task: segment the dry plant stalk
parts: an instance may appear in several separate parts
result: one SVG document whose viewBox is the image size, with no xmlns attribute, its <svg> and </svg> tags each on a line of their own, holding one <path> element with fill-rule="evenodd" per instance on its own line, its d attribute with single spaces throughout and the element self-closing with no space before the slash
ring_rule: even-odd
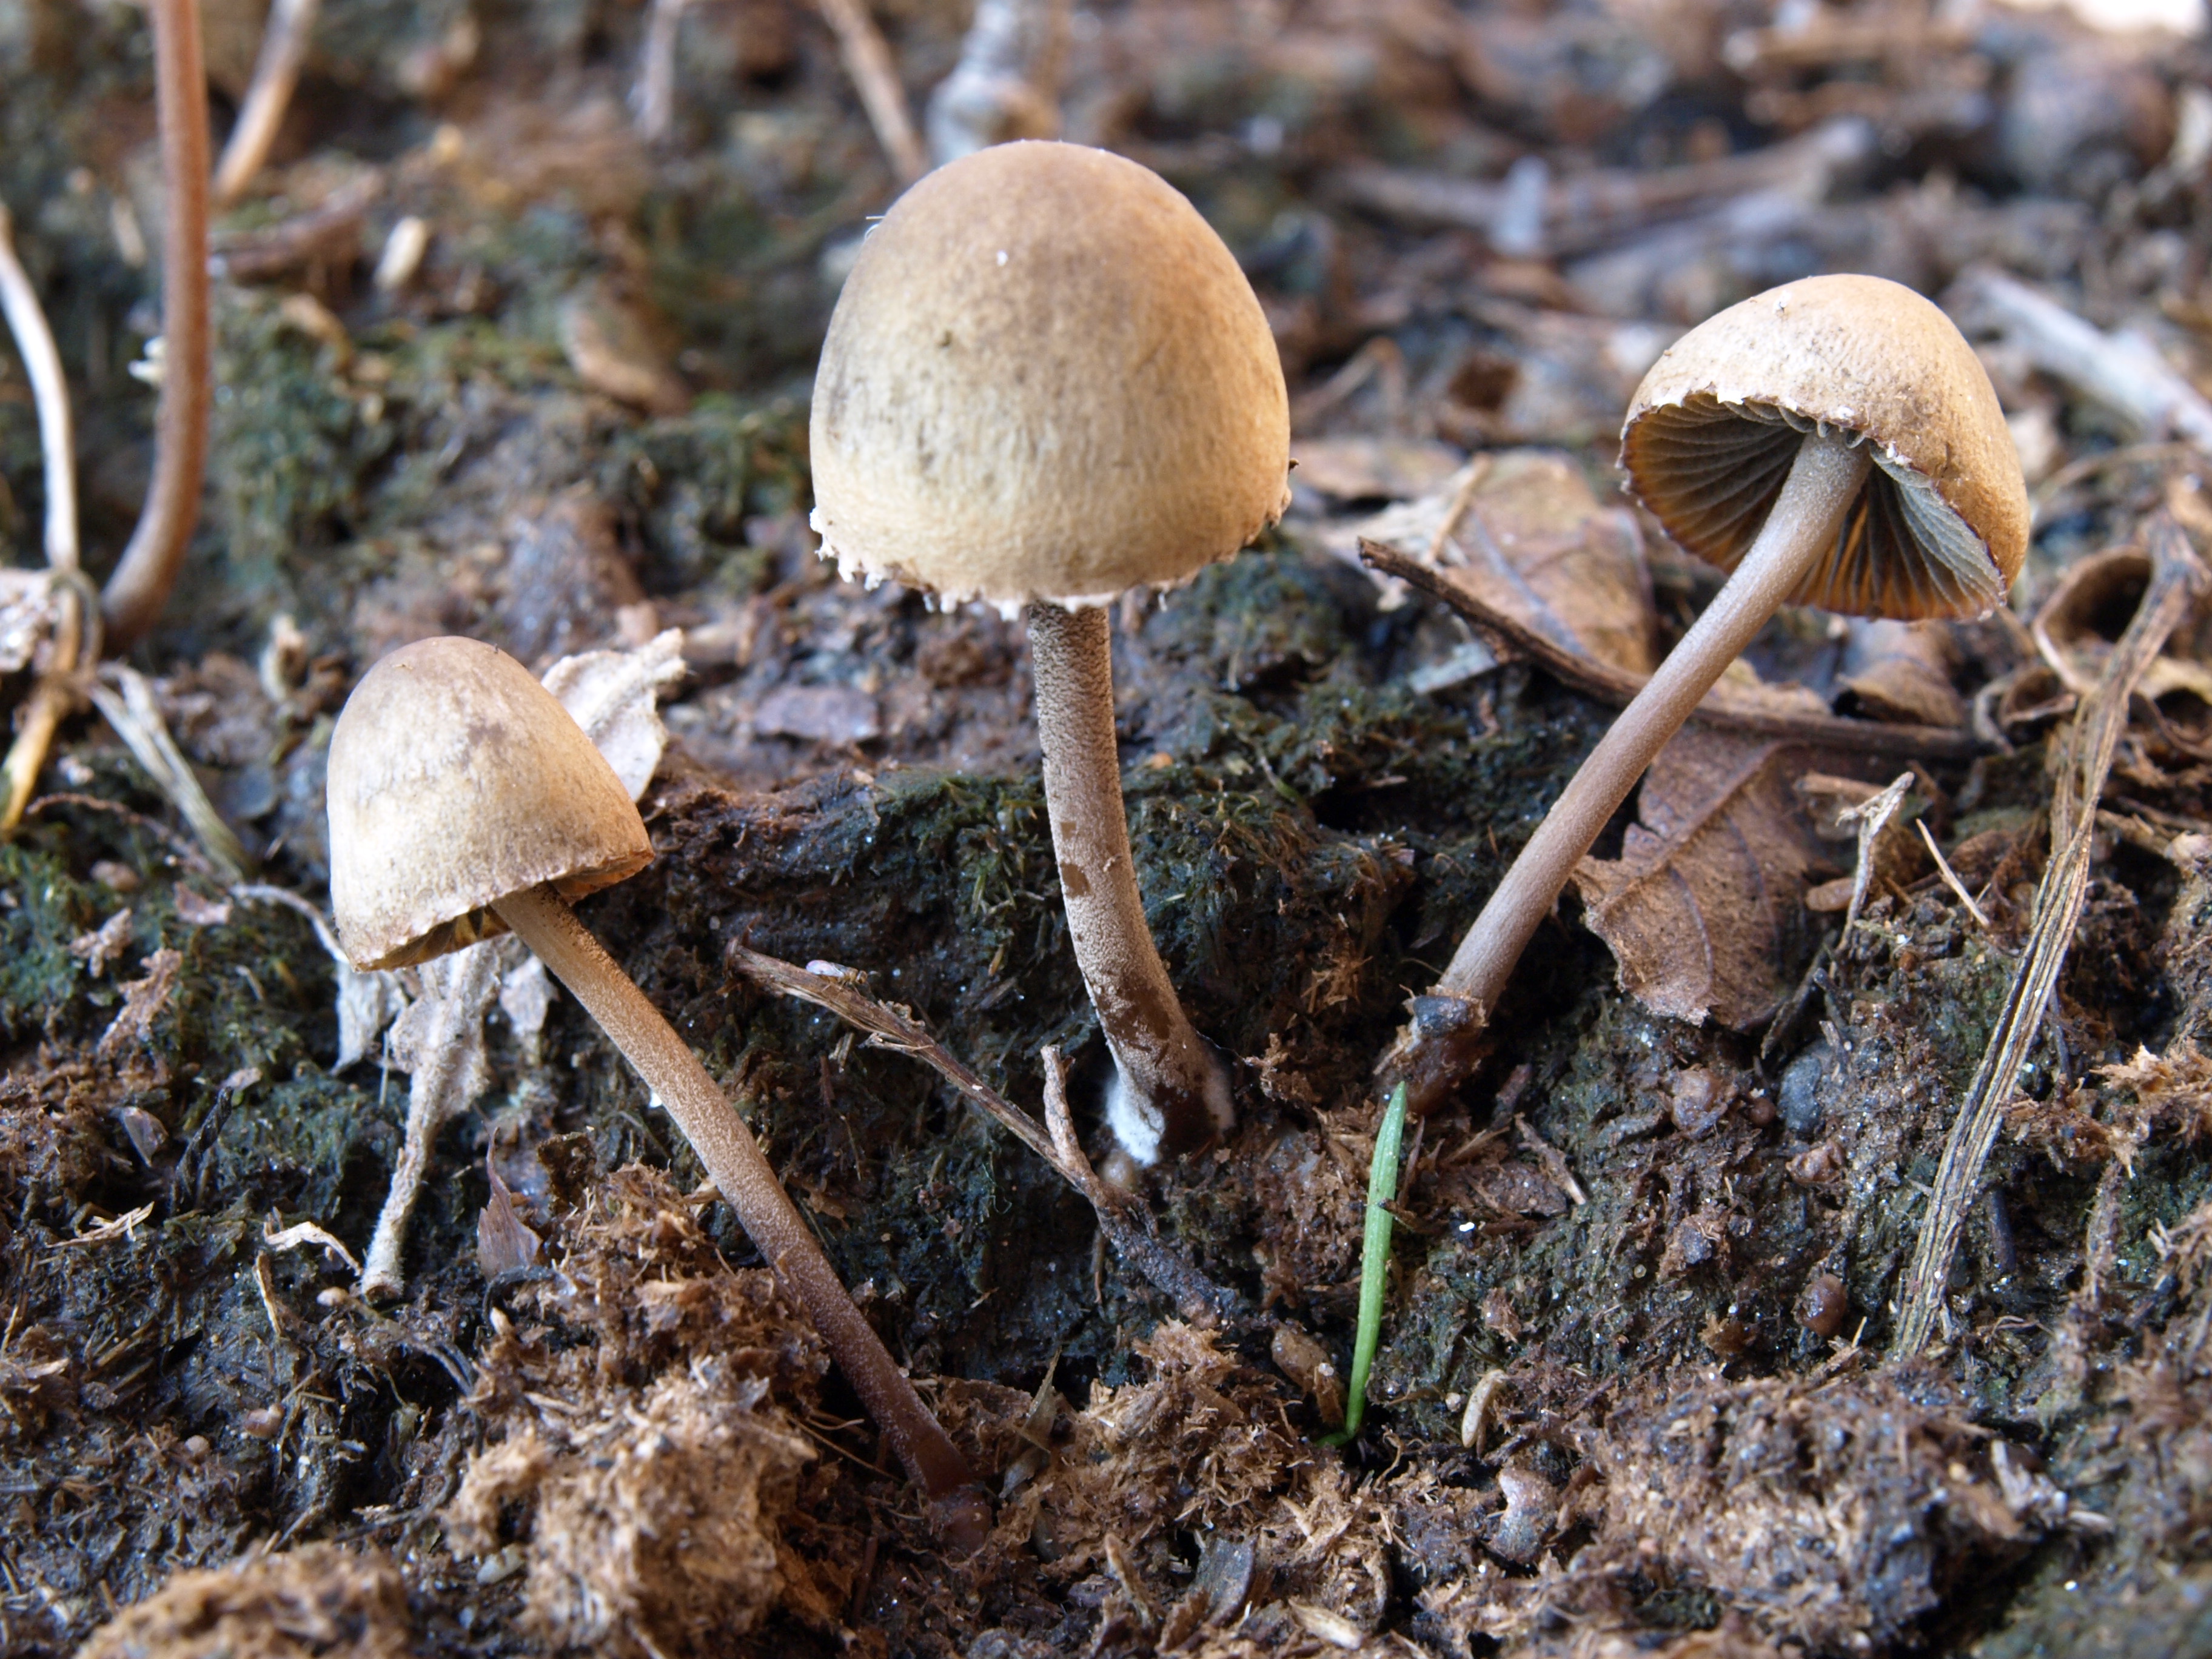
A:
<svg viewBox="0 0 2212 1659">
<path fill-rule="evenodd" d="M 926 118 L 931 155 L 939 165 L 989 145 L 1019 139 L 1056 138 L 1060 128 L 1058 99 L 1069 33 L 1069 0 L 978 0 L 958 64 L 930 96 Z"/>
<path fill-rule="evenodd" d="M 821 11 L 837 38 L 841 55 L 872 125 L 902 185 L 913 183 L 929 170 L 929 161 L 917 133 L 891 52 L 863 0 L 819 0 Z"/>
<path fill-rule="evenodd" d="M 34 289 L 15 252 L 8 210 L 0 204 L 0 313 L 4 313 L 32 388 L 40 436 L 46 495 L 44 547 L 51 577 L 53 634 L 50 651 L 20 716 L 18 732 L 0 769 L 0 836 L 11 834 L 19 824 L 59 722 L 78 705 L 74 678 L 81 662 L 98 656 L 98 603 L 80 570 L 72 414 L 58 351 Z"/>
<path fill-rule="evenodd" d="M 740 974 L 758 986 L 822 1007 L 866 1035 L 867 1046 L 908 1054 L 934 1069 L 973 1103 L 1040 1158 L 1093 1206 L 1102 1232 L 1122 1259 L 1173 1302 L 1180 1316 L 1194 1323 L 1240 1328 L 1251 1322 L 1233 1292 L 1214 1283 L 1158 1237 L 1155 1218 L 1136 1195 L 1108 1183 L 1097 1174 L 1077 1139 L 1065 1092 L 1066 1062 L 1055 1047 L 1042 1049 L 1046 1126 L 1009 1102 L 937 1041 L 905 1009 L 871 999 L 849 979 L 817 973 L 738 945 L 731 946 L 726 961 Z"/>
<path fill-rule="evenodd" d="M 2018 281 L 1994 270 L 1982 267 L 1962 275 L 1950 298 L 1950 304 L 1969 319 L 1995 330 L 2023 350 L 2035 368 L 2120 413 L 2147 433 L 2157 437 L 2169 432 L 2203 450 L 2212 450 L 2212 404 L 2167 363 L 2150 341 L 2131 330 L 2109 334 Z"/>
<path fill-rule="evenodd" d="M 154 471 L 138 524 L 103 593 L 105 628 L 111 647 L 127 648 L 153 627 L 173 586 L 197 520 L 209 440 L 209 412 L 212 392 L 208 242 L 210 142 L 198 0 L 152 0 L 149 10 L 155 40 L 158 119 L 167 205 L 162 276 L 162 375 L 158 407 Z"/>
<path fill-rule="evenodd" d="M 690 0 L 651 0 L 637 76 L 629 99 L 639 135 L 650 144 L 665 140 L 672 126 L 674 116 L 677 46 L 680 23 Z"/>
<path fill-rule="evenodd" d="M 265 163 L 291 100 L 305 58 L 319 6 L 319 0 L 276 0 L 270 9 L 252 80 L 213 179 L 215 204 L 227 207 L 240 198 Z"/>
<path fill-rule="evenodd" d="M 2147 539 L 2153 562 L 2153 580 L 2094 692 L 2082 703 L 2066 734 L 2051 812 L 2051 858 L 2039 889 L 2031 933 L 1981 1063 L 1949 1133 L 1913 1259 L 1902 1284 L 1901 1312 L 1891 1352 L 1900 1360 L 1918 1355 L 1932 1334 L 1960 1231 L 1979 1190 L 1980 1177 L 2027 1054 L 2044 1019 L 2086 897 L 2097 805 L 2119 739 L 2126 729 L 2134 690 L 2172 633 L 2212 585 L 2212 579 L 2172 518 L 2162 510 L 2148 521 Z"/>
<path fill-rule="evenodd" d="M 1532 660 L 1567 684 L 1611 707 L 1626 707 L 1650 678 L 1571 650 L 1441 576 L 1437 570 L 1393 546 L 1363 538 L 1359 544 L 1361 561 L 1373 569 L 1400 580 L 1460 616 L 1488 640 L 1502 659 Z M 1830 749 L 1909 757 L 1966 759 L 1983 751 L 1984 745 L 1967 731 L 1781 712 L 1749 702 L 1723 681 L 1708 691 L 1690 718 L 1701 726 Z"/>
</svg>

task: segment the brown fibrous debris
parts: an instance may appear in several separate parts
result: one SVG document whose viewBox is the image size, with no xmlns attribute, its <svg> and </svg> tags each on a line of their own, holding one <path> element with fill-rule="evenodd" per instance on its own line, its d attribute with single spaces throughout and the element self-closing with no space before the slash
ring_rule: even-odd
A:
<svg viewBox="0 0 2212 1659">
<path fill-rule="evenodd" d="M 732 1271 L 700 1227 L 701 1200 L 685 1198 L 659 1173 L 635 1166 L 617 1172 L 560 1223 L 553 1275 L 515 1298 L 525 1325 L 495 1310 L 495 1331 L 471 1402 L 487 1431 L 442 1518 L 449 1546 L 459 1554 L 488 1560 L 510 1547 L 522 1552 L 527 1624 L 550 1649 L 621 1654 L 706 1655 L 751 1627 L 811 1575 L 792 1559 L 782 1530 L 817 1451 L 799 1425 L 827 1365 L 817 1339 L 764 1269 Z"/>
</svg>

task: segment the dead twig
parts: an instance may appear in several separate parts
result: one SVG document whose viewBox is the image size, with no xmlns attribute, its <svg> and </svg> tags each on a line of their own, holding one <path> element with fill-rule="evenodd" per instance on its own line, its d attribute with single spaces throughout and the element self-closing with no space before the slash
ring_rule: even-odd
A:
<svg viewBox="0 0 2212 1659">
<path fill-rule="evenodd" d="M 1627 707 L 1649 678 L 1577 653 L 1491 607 L 1432 568 L 1395 548 L 1363 538 L 1359 544 L 1361 560 L 1372 568 L 1407 582 L 1425 596 L 1450 608 L 1486 637 L 1501 657 L 1530 659 L 1571 687 L 1613 707 Z M 1690 719 L 1710 727 L 1863 753 L 1965 759 L 1984 751 L 1981 742 L 1966 729 L 1893 725 L 1836 717 L 1791 714 L 1749 705 L 1723 682 L 1707 693 Z"/>
<path fill-rule="evenodd" d="M 209 413 L 212 392 L 208 239 L 210 143 L 198 0 L 152 0 L 149 10 L 155 40 L 158 124 L 165 179 L 167 222 L 163 242 L 161 383 L 158 405 L 154 472 L 137 526 L 102 596 L 105 627 L 111 648 L 126 648 L 151 628 L 169 597 L 198 519 L 209 436 Z"/>
<path fill-rule="evenodd" d="M 690 0 L 651 0 L 637 76 L 629 99 L 638 134 L 649 143 L 658 143 L 667 137 L 673 123 L 677 44 L 681 21 Z"/>
<path fill-rule="evenodd" d="M 2127 417 L 2154 439 L 2169 434 L 2212 452 L 2212 404 L 2163 359 L 2153 343 L 2132 329 L 2108 335 L 2069 310 L 2000 271 L 1984 267 L 1964 272 L 1946 299 L 1947 307 L 1969 325 L 1997 332 L 2021 349 L 2034 367 Z"/>
<path fill-rule="evenodd" d="M 926 120 L 931 155 L 939 165 L 994 144 L 1018 139 L 1058 137 L 1060 124 L 1057 102 L 1069 33 L 1069 0 L 978 0 L 957 65 L 930 95 Z"/>
<path fill-rule="evenodd" d="M 13 240 L 12 222 L 4 204 L 0 204 L 0 314 L 3 313 L 32 388 L 40 437 L 46 496 L 45 552 L 49 568 L 58 572 L 76 571 L 79 562 L 72 417 L 67 386 L 58 352 L 36 291 L 19 259 Z"/>
<path fill-rule="evenodd" d="M 843 63 L 856 88 L 866 112 L 902 185 L 911 184 L 928 171 L 928 160 L 919 138 L 890 51 L 863 0 L 819 0 L 820 9 L 836 37 Z"/>
<path fill-rule="evenodd" d="M 1353 205 L 1413 225 L 1458 227 L 1482 232 L 1496 243 L 1503 228 L 1527 251 L 1559 256 L 1592 252 L 1644 229 L 1754 195 L 1777 192 L 1809 205 L 1825 199 L 1838 175 L 1864 162 L 1875 151 L 1872 126 L 1862 118 L 1844 116 L 1797 138 L 1740 155 L 1665 169 L 1601 169 L 1553 180 L 1537 175 L 1541 192 L 1531 202 L 1527 173 L 1495 185 L 1373 165 L 1346 168 L 1328 181 L 1334 194 Z"/>
<path fill-rule="evenodd" d="M 198 847 L 163 823 L 118 802 L 102 797 L 72 792 L 51 793 L 33 800 L 26 810 L 25 817 L 40 817 L 49 807 L 65 806 L 106 813 L 123 818 L 162 842 L 180 866 L 212 880 L 222 879 Z"/>
<path fill-rule="evenodd" d="M 1916 827 L 1933 859 L 1941 878 L 1964 906 L 1975 922 L 1985 934 L 1991 931 L 1990 922 L 1974 898 L 1964 885 L 1930 833 L 1924 820 L 1916 820 Z"/>
<path fill-rule="evenodd" d="M 112 662 L 102 665 L 97 676 L 88 677 L 84 690 L 162 793 L 176 806 L 225 884 L 242 883 L 249 860 L 240 842 L 216 811 L 167 729 L 149 681 L 134 669 Z"/>
<path fill-rule="evenodd" d="M 82 663 L 96 659 L 100 649 L 97 597 L 81 572 L 71 408 L 59 356 L 42 307 L 15 249 L 11 222 L 4 205 L 0 204 L 0 303 L 32 386 L 40 436 L 46 494 L 44 545 L 51 583 L 47 602 L 52 633 L 50 648 L 20 716 L 17 733 L 0 769 L 0 836 L 12 834 L 21 820 L 60 720 L 80 705 L 76 679 Z"/>
<path fill-rule="evenodd" d="M 252 230 L 226 232 L 212 239 L 210 269 L 228 281 L 240 283 L 266 281 L 308 266 L 348 263 L 358 251 L 362 228 L 369 207 L 378 200 L 384 188 L 383 175 L 370 171 L 338 185 L 314 207 Z"/>
<path fill-rule="evenodd" d="M 1103 1234 L 1127 1263 L 1172 1301 L 1183 1319 L 1240 1329 L 1252 1322 L 1235 1294 L 1211 1280 L 1158 1236 L 1156 1221 L 1137 1197 L 1109 1186 L 1095 1173 L 1075 1134 L 1065 1094 L 1065 1062 L 1054 1048 L 1044 1049 L 1046 1126 L 1002 1097 L 935 1039 L 903 1007 L 876 1001 L 848 979 L 811 971 L 741 945 L 732 945 L 726 958 L 732 969 L 758 986 L 823 1007 L 866 1036 L 866 1046 L 902 1053 L 928 1065 L 983 1112 L 1032 1151 L 1092 1206 Z"/>
<path fill-rule="evenodd" d="M 213 197 L 217 206 L 228 206 L 240 198 L 264 164 L 279 131 L 301 72 L 319 6 L 319 0 L 276 0 L 270 9 L 252 79 L 213 179 Z"/>
<path fill-rule="evenodd" d="M 1913 1258 L 1901 1288 L 1901 1311 L 1891 1352 L 1897 1359 L 1911 1358 L 1925 1346 L 1936 1320 L 1960 1231 L 1978 1191 L 1981 1174 L 2025 1059 L 2048 1008 L 2086 896 L 2098 803 L 2136 686 L 2174 629 L 2186 618 L 2212 580 L 2172 516 L 2161 510 L 2148 520 L 2146 538 L 2153 562 L 2153 580 L 2094 692 L 2084 701 L 2068 730 L 2051 814 L 2051 857 L 2039 890 L 2030 934 L 1981 1063 L 1949 1133 Z"/>
</svg>

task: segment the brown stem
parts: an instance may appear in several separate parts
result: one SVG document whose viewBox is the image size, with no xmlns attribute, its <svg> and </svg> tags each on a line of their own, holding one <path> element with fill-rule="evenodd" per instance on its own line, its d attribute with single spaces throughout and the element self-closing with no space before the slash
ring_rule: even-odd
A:
<svg viewBox="0 0 2212 1659">
<path fill-rule="evenodd" d="M 210 146 L 198 0 L 152 0 L 150 13 L 155 48 L 157 107 L 167 200 L 162 283 L 162 379 L 158 406 L 155 466 L 140 520 L 102 597 L 106 633 L 112 650 L 125 650 L 155 623 L 173 586 L 198 518 L 206 453 L 211 386 L 208 263 Z"/>
<path fill-rule="evenodd" d="M 860 1312 L 727 1097 L 679 1036 L 551 888 L 540 886 L 503 898 L 493 908 L 591 1013 L 682 1130 L 744 1229 L 811 1320 L 909 1475 L 927 1494 L 939 1534 L 955 1550 L 973 1551 L 988 1535 L 990 1512 L 963 1459 Z"/>
<path fill-rule="evenodd" d="M 1430 1014 L 1431 1028 L 1402 1033 L 1384 1065 L 1394 1078 L 1407 1081 L 1411 1108 L 1425 1112 L 1461 1081 L 1480 1055 L 1482 1030 L 1530 938 L 1549 913 L 1574 869 L 1650 763 L 1714 684 L 1833 544 L 1844 514 L 1863 485 L 1871 462 L 1865 450 L 1843 438 L 1818 433 L 1807 436 L 1770 515 L 1726 585 L 1580 767 L 1465 935 L 1433 994 L 1467 1010 L 1459 1020 Z"/>
<path fill-rule="evenodd" d="M 276 137 L 304 64 L 320 0 L 276 0 L 270 11 L 252 80 L 215 173 L 213 186 L 215 200 L 227 207 L 242 196 L 264 163 Z"/>
<path fill-rule="evenodd" d="M 928 170 L 928 161 L 916 131 L 892 54 L 864 0 L 818 0 L 821 10 L 836 35 L 845 66 L 854 83 L 865 111 L 902 185 L 914 182 Z"/>
<path fill-rule="evenodd" d="M 1115 732 L 1109 622 L 1104 609 L 1067 609 L 1042 601 L 1029 607 L 1029 625 L 1046 799 L 1071 937 L 1078 963 L 1117 1068 L 1108 1113 L 1119 1144 L 1141 1164 L 1191 1150 L 1224 1132 L 1235 1121 L 1225 1072 L 1185 1016 L 1150 933 L 1134 875 Z"/>
</svg>

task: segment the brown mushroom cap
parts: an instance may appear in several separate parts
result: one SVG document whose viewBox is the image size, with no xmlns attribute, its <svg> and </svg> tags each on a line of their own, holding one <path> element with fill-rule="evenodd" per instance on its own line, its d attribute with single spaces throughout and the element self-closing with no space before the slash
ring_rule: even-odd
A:
<svg viewBox="0 0 2212 1659">
<path fill-rule="evenodd" d="M 639 812 L 605 760 L 561 703 L 516 660 L 492 646 L 448 636 L 416 641 L 380 659 L 352 691 L 331 737 L 327 772 L 332 898 L 340 941 L 357 968 L 389 968 L 428 959 L 506 930 L 489 907 L 505 896 L 549 882 L 568 900 L 628 878 L 653 856 Z"/>
<path fill-rule="evenodd" d="M 1684 549 L 1723 568 L 1732 568 L 1759 532 L 1793 461 L 1802 433 L 1818 428 L 1863 436 L 1875 465 L 1845 517 L 1835 547 L 1791 596 L 1796 602 L 1844 612 L 1903 618 L 1984 614 L 2002 601 L 2026 556 L 2029 509 L 2015 450 L 1988 374 L 1951 321 L 1932 303 L 1904 286 L 1874 276 L 1839 275 L 1809 277 L 1766 292 L 1720 313 L 1678 340 L 1650 370 L 1634 397 L 1624 426 L 1622 457 L 1637 495 Z"/>
<path fill-rule="evenodd" d="M 1095 602 L 1141 584 L 1175 583 L 1239 550 L 1287 504 L 1289 411 L 1279 356 L 1257 297 L 1224 243 L 1182 196 L 1144 167 L 1101 150 L 1054 142 L 994 146 L 947 164 L 909 190 L 869 235 L 838 301 L 820 361 L 811 415 L 816 527 L 845 574 L 892 578 L 952 600 Z"/>
</svg>

